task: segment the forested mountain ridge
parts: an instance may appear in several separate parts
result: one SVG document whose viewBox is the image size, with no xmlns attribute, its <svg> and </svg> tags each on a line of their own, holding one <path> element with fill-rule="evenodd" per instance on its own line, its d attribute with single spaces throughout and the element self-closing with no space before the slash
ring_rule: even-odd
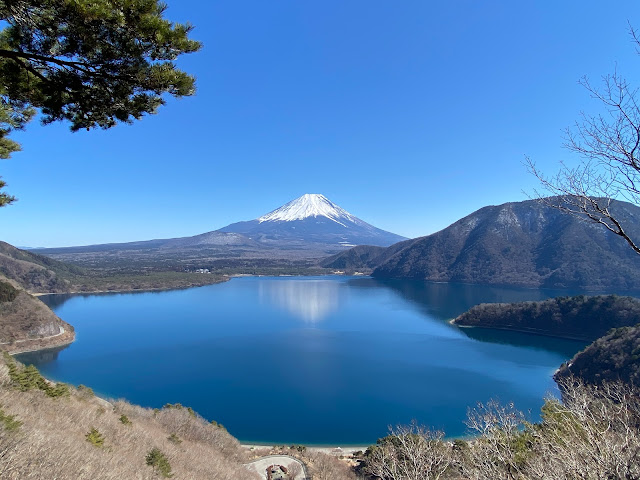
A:
<svg viewBox="0 0 640 480">
<path fill-rule="evenodd" d="M 627 326 L 614 329 L 602 337 L 598 339 L 561 366 L 554 376 L 555 381 L 562 381 L 571 376 L 578 377 L 588 383 L 595 384 L 619 380 L 631 385 L 640 386 L 640 324 L 633 326 Z"/>
<path fill-rule="evenodd" d="M 532 200 L 485 207 L 461 219 L 444 229 L 431 235 L 393 245 L 367 265 L 373 269 L 373 276 L 383 278 L 416 278 L 430 281 L 522 286 L 526 287 L 637 290 L 640 284 L 640 257 L 631 250 L 623 239 L 606 231 L 604 227 L 580 219 Z M 614 201 L 610 208 L 625 224 L 630 235 L 640 237 L 640 208 L 629 203 Z M 344 251 L 343 256 L 352 254 Z"/>
<path fill-rule="evenodd" d="M 599 296 L 586 296 L 580 295 L 572 297 L 561 297 L 540 301 L 482 304 L 476 306 L 454 319 L 452 323 L 459 326 L 470 326 L 505 329 L 590 341 L 597 339 L 613 328 L 632 326 L 640 323 L 640 300 L 630 297 L 623 297 L 615 295 Z"/>
</svg>

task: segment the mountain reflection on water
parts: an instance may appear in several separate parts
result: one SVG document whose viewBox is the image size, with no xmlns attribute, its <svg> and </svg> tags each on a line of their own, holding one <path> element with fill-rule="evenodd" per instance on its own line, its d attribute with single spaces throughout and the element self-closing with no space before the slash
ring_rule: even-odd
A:
<svg viewBox="0 0 640 480">
<path fill-rule="evenodd" d="M 581 294 L 585 292 L 574 290 L 533 289 L 479 285 L 448 283 L 440 283 L 408 279 L 379 279 L 365 277 L 351 279 L 348 284 L 353 287 L 366 288 L 380 288 L 390 290 L 418 307 L 426 316 L 448 322 L 477 305 L 484 303 L 511 303 L 529 301 L 539 301 L 555 297 Z M 570 358 L 578 351 L 586 346 L 588 342 L 546 336 L 542 342 L 539 335 L 506 330 L 482 328 L 461 328 L 450 324 L 452 329 L 459 330 L 471 339 L 485 343 L 508 345 L 516 345 L 522 347 L 533 347 L 562 355 Z"/>
<path fill-rule="evenodd" d="M 259 296 L 261 304 L 270 303 L 288 311 L 293 316 L 307 323 L 316 323 L 321 321 L 333 312 L 337 311 L 344 300 L 347 290 L 339 283 L 332 280 L 312 278 L 306 279 L 297 278 L 290 280 L 282 280 L 275 282 L 263 283 L 259 284 Z"/>
<path fill-rule="evenodd" d="M 26 365 L 34 364 L 35 365 L 39 365 L 56 361 L 61 351 L 62 351 L 69 347 L 69 345 L 63 345 L 65 346 L 51 348 L 47 349 L 19 354 L 19 360 Z"/>
<path fill-rule="evenodd" d="M 478 304 L 483 303 L 506 303 L 543 300 L 554 297 L 585 293 L 576 291 L 543 289 L 527 289 L 521 288 L 449 283 L 440 283 L 409 279 L 381 279 L 366 277 L 352 279 L 348 282 L 351 286 L 365 288 L 384 288 L 392 290 L 403 298 L 417 305 L 425 314 L 443 320 L 451 320 Z"/>
</svg>

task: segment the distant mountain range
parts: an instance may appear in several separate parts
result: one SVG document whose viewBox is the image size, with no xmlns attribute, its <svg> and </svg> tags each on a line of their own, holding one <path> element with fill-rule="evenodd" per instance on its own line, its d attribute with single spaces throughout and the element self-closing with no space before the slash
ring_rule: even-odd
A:
<svg viewBox="0 0 640 480">
<path fill-rule="evenodd" d="M 358 218 L 319 194 L 306 194 L 254 220 L 234 223 L 218 230 L 189 237 L 59 248 L 33 249 L 33 251 L 67 261 L 81 261 L 83 265 L 91 266 L 104 260 L 106 255 L 118 255 L 118 262 L 123 259 L 139 261 L 144 256 L 153 255 L 155 260 L 162 258 L 185 258 L 185 254 L 192 258 L 319 258 L 361 244 L 388 246 L 407 238 L 377 228 Z"/>
<path fill-rule="evenodd" d="M 623 240 L 596 224 L 587 222 L 534 201 L 525 201 L 485 207 L 458 221 L 443 230 L 431 235 L 398 243 L 386 248 L 359 246 L 328 258 L 321 263 L 323 267 L 351 271 L 357 270 L 372 272 L 373 277 L 388 278 L 417 278 L 432 281 L 521 286 L 529 287 L 640 290 L 640 256 L 634 253 Z M 640 238 L 640 208 L 628 203 L 615 201 L 611 207 L 612 212 L 622 219 L 632 237 Z"/>
<path fill-rule="evenodd" d="M 516 202 L 482 208 L 434 234 L 410 240 L 367 224 L 321 195 L 306 194 L 255 220 L 235 223 L 218 230 L 190 237 L 32 251 L 88 267 L 136 271 L 143 269 L 192 271 L 203 267 L 219 273 L 321 273 L 325 269 L 369 273 L 378 278 L 415 278 L 429 281 L 521 286 L 535 288 L 570 288 L 596 290 L 640 291 L 640 257 L 631 250 L 623 240 L 596 224 L 587 222 L 535 201 Z M 640 208 L 628 203 L 615 201 L 610 209 L 623 221 L 631 237 L 640 238 Z"/>
</svg>

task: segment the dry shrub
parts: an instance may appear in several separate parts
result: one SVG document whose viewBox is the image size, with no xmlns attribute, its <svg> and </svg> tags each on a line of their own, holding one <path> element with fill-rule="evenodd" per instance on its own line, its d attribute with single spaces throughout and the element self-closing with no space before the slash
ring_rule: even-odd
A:
<svg viewBox="0 0 640 480">
<path fill-rule="evenodd" d="M 510 405 L 501 405 L 496 402 L 481 404 L 469 411 L 468 426 L 478 435 L 469 441 L 457 440 L 451 444 L 426 430 L 413 427 L 401 427 L 368 449 L 360 470 L 382 480 L 400 480 L 438 478 L 474 480 L 494 480 L 498 479 L 525 480 L 593 479 L 628 480 L 640 478 L 640 389 L 619 382 L 588 386 L 574 378 L 561 382 L 562 401 L 552 397 L 547 399 L 542 410 L 542 422 L 535 424 L 527 422 L 523 414 Z"/>
<path fill-rule="evenodd" d="M 535 430 L 535 450 L 537 454 L 530 463 L 530 472 L 539 479 L 569 478 L 640 479 L 640 390 L 619 382 L 605 383 L 596 386 L 587 385 L 573 378 L 561 381 L 562 401 L 550 397 L 543 406 L 541 427 Z"/>
<path fill-rule="evenodd" d="M 335 457 L 321 452 L 312 452 L 306 455 L 307 462 L 309 463 L 309 470 L 314 480 L 355 480 L 355 476 L 351 469 L 346 463 Z"/>
<path fill-rule="evenodd" d="M 409 426 L 401 426 L 391 430 L 390 435 L 378 441 L 377 445 L 370 447 L 367 452 L 368 457 L 365 472 L 373 476 L 387 479 L 426 480 L 436 480 L 444 477 L 453 461 L 452 447 L 443 440 L 444 432 L 434 431 L 414 423 Z"/>
</svg>

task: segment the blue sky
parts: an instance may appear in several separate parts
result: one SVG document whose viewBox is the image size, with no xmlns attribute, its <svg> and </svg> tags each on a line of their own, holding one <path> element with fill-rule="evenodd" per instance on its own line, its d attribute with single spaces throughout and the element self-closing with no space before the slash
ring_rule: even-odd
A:
<svg viewBox="0 0 640 480">
<path fill-rule="evenodd" d="M 255 218 L 304 193 L 320 193 L 367 222 L 410 238 L 430 234 L 485 205 L 524 200 L 537 184 L 521 163 L 529 154 L 545 172 L 554 173 L 561 159 L 571 163 L 573 157 L 562 148 L 563 129 L 573 124 L 582 111 L 597 112 L 598 106 L 576 82 L 585 74 L 595 81 L 615 69 L 638 86 L 640 60 L 629 38 L 627 21 L 640 28 L 640 12 L 635 1 L 615 1 L 615 8 L 600 1 L 480 1 L 368 0 L 237 0 L 231 1 L 169 0 L 168 19 L 194 23 L 192 37 L 205 43 L 202 51 L 179 59 L 179 66 L 197 76 L 197 95 L 168 102 L 157 114 L 111 130 L 71 133 L 65 123 L 41 127 L 36 120 L 13 138 L 22 143 L 23 151 L 0 163 L 0 173 L 19 202 L 0 210 L 0 239 L 19 246 L 63 246 L 188 236 L 220 228 L 230 223 Z"/>
</svg>

